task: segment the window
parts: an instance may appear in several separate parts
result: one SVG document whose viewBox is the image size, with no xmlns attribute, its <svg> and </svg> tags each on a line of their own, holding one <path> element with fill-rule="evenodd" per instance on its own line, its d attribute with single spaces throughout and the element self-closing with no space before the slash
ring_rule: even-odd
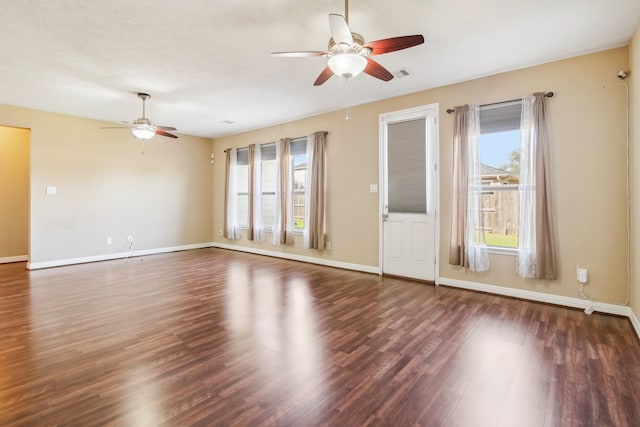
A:
<svg viewBox="0 0 640 427">
<path fill-rule="evenodd" d="M 482 192 L 481 204 L 483 224 L 481 230 L 488 246 L 511 248 L 518 248 L 519 210 L 519 176 L 521 101 L 516 102 L 485 106 L 480 108 L 480 127 L 479 152 L 481 167 Z"/>
<path fill-rule="evenodd" d="M 261 146 L 261 155 L 262 159 L 261 166 L 261 186 L 262 190 L 261 207 L 261 212 L 263 224 L 266 229 L 271 229 L 273 225 L 275 210 L 276 197 L 277 177 L 278 167 L 276 161 L 276 147 L 274 143 L 271 144 L 265 144 Z"/>
<path fill-rule="evenodd" d="M 292 179 L 291 177 L 292 187 L 293 225 L 293 230 L 302 231 L 305 227 L 305 196 L 307 184 L 307 179 L 306 138 L 292 140 L 291 146 L 292 168 Z"/>
<path fill-rule="evenodd" d="M 239 238 L 239 228 L 247 228 L 253 224 L 247 239 L 263 241 L 264 230 L 271 230 L 279 236 L 288 232 L 302 232 L 306 230 L 307 205 L 314 206 L 306 200 L 311 183 L 307 165 L 307 136 L 289 141 L 286 158 L 277 159 L 277 143 L 260 144 L 253 161 L 259 159 L 259 165 L 254 163 L 252 168 L 249 163 L 249 148 L 236 149 L 235 160 L 231 157 L 227 180 L 228 202 L 225 208 L 228 219 L 224 230 L 236 229 L 235 232 L 226 234 Z M 287 211 L 283 213 L 276 212 L 280 205 L 278 191 L 280 185 L 286 186 L 284 207 Z M 280 161 L 286 162 L 289 172 L 283 181 L 279 175 L 281 168 Z M 253 208 L 260 214 L 260 218 L 255 217 L 252 222 L 248 212 Z M 252 169 L 254 174 L 252 184 L 249 173 Z M 287 225 L 283 224 L 287 217 Z M 254 199 L 250 201 L 250 194 Z"/>
<path fill-rule="evenodd" d="M 248 148 L 238 149 L 237 154 L 236 186 L 237 192 L 237 215 L 238 224 L 245 227 L 248 226 L 249 220 L 249 178 L 248 155 Z"/>
</svg>

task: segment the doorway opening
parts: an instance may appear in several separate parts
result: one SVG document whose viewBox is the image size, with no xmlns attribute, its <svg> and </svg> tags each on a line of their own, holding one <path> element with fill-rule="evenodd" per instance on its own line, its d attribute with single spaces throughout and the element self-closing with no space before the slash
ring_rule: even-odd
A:
<svg viewBox="0 0 640 427">
<path fill-rule="evenodd" d="M 0 263 L 20 262 L 29 260 L 30 220 L 30 129 L 0 126 Z"/>
</svg>

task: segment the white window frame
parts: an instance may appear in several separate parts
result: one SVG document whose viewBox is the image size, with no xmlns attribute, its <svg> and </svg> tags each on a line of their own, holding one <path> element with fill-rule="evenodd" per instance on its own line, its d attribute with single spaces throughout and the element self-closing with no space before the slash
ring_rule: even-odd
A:
<svg viewBox="0 0 640 427">
<path fill-rule="evenodd" d="M 487 185 L 483 180 L 482 185 L 482 192 L 513 191 L 519 192 L 519 185 L 515 184 L 495 185 Z M 490 253 L 516 256 L 518 253 L 518 247 L 513 248 L 486 244 L 487 250 Z M 491 108 L 502 108 L 507 107 L 515 103 L 522 102 L 520 101 L 513 101 L 515 102 L 503 103 L 496 105 L 480 106 L 480 110 Z M 482 125 L 482 120 L 480 123 L 480 135 L 483 136 Z M 520 124 L 517 128 L 513 128 L 512 130 L 520 130 Z M 480 144 L 480 153 L 482 153 L 482 144 Z M 519 194 L 518 196 L 518 204 L 519 202 Z"/>
</svg>

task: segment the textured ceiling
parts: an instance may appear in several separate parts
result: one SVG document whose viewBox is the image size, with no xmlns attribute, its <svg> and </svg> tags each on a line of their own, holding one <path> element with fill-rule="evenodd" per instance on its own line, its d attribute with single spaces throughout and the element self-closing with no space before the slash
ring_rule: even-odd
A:
<svg viewBox="0 0 640 427">
<path fill-rule="evenodd" d="M 178 127 L 178 132 L 213 138 L 343 108 L 345 104 L 345 82 L 335 76 L 318 88 L 312 84 L 326 64 L 326 58 L 271 58 L 271 51 L 325 50 L 329 39 L 328 13 L 344 13 L 343 0 L 240 0 L 230 1 L 192 0 L 180 1 L 158 0 L 56 0 L 0 0 L 0 103 L 114 122 L 134 120 L 141 115 L 141 103 L 134 93 L 147 92 L 153 96 L 147 103 L 147 114 L 155 124 Z M 350 0 L 350 27 L 368 41 L 403 35 L 424 34 L 426 44 L 375 58 L 393 73 L 405 68 L 411 75 L 384 82 L 363 74 L 351 82 L 351 102 L 355 105 L 505 71 L 628 44 L 640 17 L 640 0 L 455 0 Z"/>
</svg>

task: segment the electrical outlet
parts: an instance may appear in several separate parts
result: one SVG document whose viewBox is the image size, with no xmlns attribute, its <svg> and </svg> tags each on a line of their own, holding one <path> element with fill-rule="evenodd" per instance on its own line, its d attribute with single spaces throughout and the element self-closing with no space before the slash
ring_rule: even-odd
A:
<svg viewBox="0 0 640 427">
<path fill-rule="evenodd" d="M 588 270 L 586 269 L 581 268 L 577 268 L 576 271 L 577 276 L 577 280 L 578 282 L 583 284 L 587 283 L 588 279 Z"/>
<path fill-rule="evenodd" d="M 330 241 L 326 241 L 325 244 L 325 249 L 330 250 L 332 247 L 332 245 Z"/>
<path fill-rule="evenodd" d="M 110 237 L 106 237 L 106 245 L 112 245 L 112 238 Z"/>
<path fill-rule="evenodd" d="M 223 235 L 223 231 L 224 230 L 220 229 L 219 228 L 218 233 L 221 237 Z"/>
</svg>

